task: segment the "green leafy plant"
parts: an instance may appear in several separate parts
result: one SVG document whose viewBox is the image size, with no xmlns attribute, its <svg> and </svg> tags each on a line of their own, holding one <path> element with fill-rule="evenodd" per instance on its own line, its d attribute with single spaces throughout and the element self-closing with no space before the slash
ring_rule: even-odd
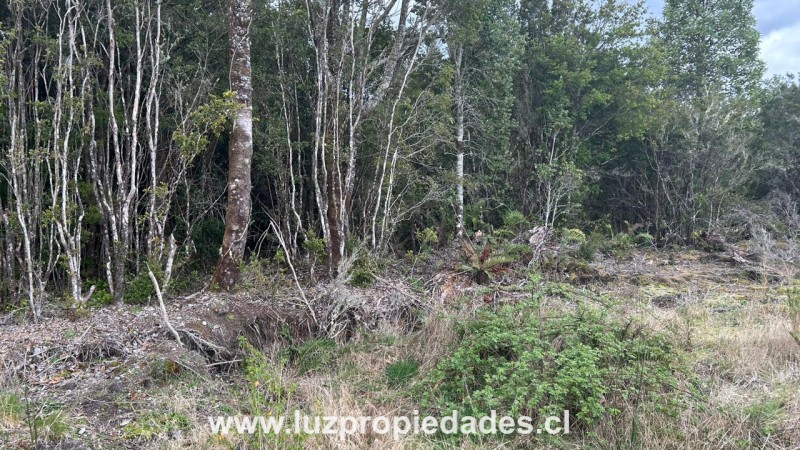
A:
<svg viewBox="0 0 800 450">
<path fill-rule="evenodd" d="M 518 233 L 530 228 L 531 224 L 527 217 L 522 213 L 516 210 L 509 210 L 502 216 L 503 226 L 510 231 Z"/>
<path fill-rule="evenodd" d="M 602 301 L 597 303 L 584 299 L 566 285 L 547 285 L 528 300 L 502 308 L 495 312 L 484 311 L 474 320 L 458 324 L 460 342 L 451 355 L 440 362 L 422 387 L 426 405 L 439 412 L 457 410 L 464 414 L 483 415 L 494 409 L 500 414 L 518 415 L 555 414 L 567 409 L 582 423 L 590 425 L 636 401 L 648 398 L 665 407 L 669 405 L 669 398 L 680 398 L 676 390 L 661 396 L 664 390 L 676 385 L 677 354 L 666 339 L 658 334 L 647 334 L 641 326 L 612 316 Z M 544 297 L 563 297 L 563 301 L 576 302 L 574 310 L 549 312 L 541 306 Z"/>
<path fill-rule="evenodd" d="M 652 247 L 654 244 L 654 238 L 651 234 L 644 232 L 646 233 L 640 233 L 636 234 L 633 238 L 635 245 L 642 247 Z"/>
<path fill-rule="evenodd" d="M 564 229 L 562 232 L 562 239 L 564 243 L 569 244 L 582 244 L 586 243 L 587 239 L 586 235 L 581 229 Z"/>
<path fill-rule="evenodd" d="M 44 403 L 32 401 L 27 392 L 24 397 L 11 393 L 0 393 L 0 429 L 5 433 L 10 428 L 21 425 L 27 428 L 28 436 L 37 449 L 42 442 L 55 442 L 62 438 L 69 430 L 69 426 L 66 415 L 58 404 L 49 402 Z"/>
<path fill-rule="evenodd" d="M 439 244 L 439 238 L 436 230 L 430 227 L 424 229 L 416 232 L 415 235 L 416 240 L 420 243 L 420 252 L 427 253 L 431 252 L 435 246 Z"/>
<path fill-rule="evenodd" d="M 514 260 L 507 255 L 493 256 L 493 249 L 491 244 L 487 242 L 479 252 L 473 244 L 465 240 L 462 243 L 462 255 L 465 261 L 461 268 L 470 274 L 474 281 L 480 284 L 485 284 L 494 279 L 495 275 L 501 271 L 504 265 L 511 263 Z"/>
<path fill-rule="evenodd" d="M 125 303 L 135 305 L 140 305 L 147 304 L 155 295 L 155 289 L 146 270 L 134 276 L 128 281 L 124 296 Z M 163 277 L 163 273 L 161 272 L 160 265 L 156 264 L 152 266 L 157 279 L 162 283 Z"/>
<path fill-rule="evenodd" d="M 289 417 L 289 404 L 297 386 L 284 378 L 283 371 L 289 360 L 284 353 L 276 363 L 269 360 L 265 354 L 254 347 L 243 335 L 239 340 L 240 347 L 244 354 L 244 372 L 246 383 L 243 393 L 248 415 L 257 416 Z M 272 432 L 266 434 L 259 428 L 252 436 L 251 444 L 248 448 L 262 449 L 273 448 L 293 448 L 296 443 L 290 439 L 303 439 L 300 435 L 290 435 Z"/>
<path fill-rule="evenodd" d="M 317 338 L 305 342 L 291 352 L 294 354 L 294 364 L 299 375 L 301 375 L 329 368 L 335 363 L 337 347 L 336 342 L 328 338 Z"/>
</svg>

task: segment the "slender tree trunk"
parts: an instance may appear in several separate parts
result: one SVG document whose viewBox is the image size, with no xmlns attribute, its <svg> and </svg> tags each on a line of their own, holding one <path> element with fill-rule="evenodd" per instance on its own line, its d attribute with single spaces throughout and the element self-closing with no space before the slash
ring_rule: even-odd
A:
<svg viewBox="0 0 800 450">
<path fill-rule="evenodd" d="M 463 45 L 458 45 L 455 54 L 455 75 L 454 84 L 456 131 L 456 143 L 457 161 L 456 166 L 457 186 L 457 213 L 456 234 L 457 238 L 463 237 L 464 225 L 464 108 L 465 104 L 462 59 L 463 61 Z"/>
<path fill-rule="evenodd" d="M 251 163 L 253 150 L 252 129 L 252 88 L 249 28 L 252 20 L 252 5 L 250 0 L 228 0 L 229 39 L 231 62 L 231 86 L 236 92 L 236 98 L 239 106 L 230 138 L 229 151 L 228 186 L 225 229 L 221 251 L 212 286 L 224 290 L 229 290 L 238 282 L 239 265 L 243 259 L 251 210 Z"/>
</svg>

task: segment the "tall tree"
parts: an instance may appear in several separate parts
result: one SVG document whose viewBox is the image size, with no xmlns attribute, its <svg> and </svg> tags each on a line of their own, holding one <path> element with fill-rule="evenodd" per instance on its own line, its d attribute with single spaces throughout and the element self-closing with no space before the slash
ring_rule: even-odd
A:
<svg viewBox="0 0 800 450">
<path fill-rule="evenodd" d="M 252 20 L 252 2 L 248 0 L 228 0 L 228 10 L 231 88 L 235 91 L 238 105 L 230 138 L 228 154 L 228 170 L 227 201 L 225 228 L 219 261 L 211 285 L 229 291 L 238 281 L 239 267 L 244 255 L 251 212 L 251 168 L 253 153 L 252 81 L 250 28 Z"/>
<path fill-rule="evenodd" d="M 456 162 L 456 236 L 461 238 L 465 227 L 465 198 L 469 197 L 466 187 L 466 171 L 467 155 L 472 154 L 472 167 L 491 165 L 486 163 L 496 155 L 502 155 L 508 147 L 511 127 L 511 111 L 513 104 L 512 77 L 518 66 L 520 43 L 519 23 L 516 19 L 516 2 L 504 0 L 482 0 L 465 3 L 446 1 L 442 4 L 447 17 L 444 25 L 444 38 L 453 68 L 453 115 Z"/>
<path fill-rule="evenodd" d="M 605 162 L 614 158 L 613 151 L 625 136 L 636 132 L 644 92 L 650 87 L 642 6 L 609 0 L 598 2 L 587 0 L 522 0 L 520 18 L 526 40 L 523 64 L 515 80 L 515 118 L 518 124 L 515 134 L 516 165 L 512 169 L 517 203 L 524 212 L 536 214 L 547 226 L 553 226 L 563 217 L 578 212 L 582 194 L 587 191 L 588 174 L 595 171 Z"/>
<path fill-rule="evenodd" d="M 764 73 L 764 63 L 758 59 L 760 33 L 755 27 L 756 22 L 753 12 L 753 0 L 666 0 L 662 35 L 672 71 L 673 82 L 681 94 L 688 96 L 702 96 L 705 90 L 718 88 L 729 94 L 742 94 L 750 91 L 758 85 Z"/>
</svg>

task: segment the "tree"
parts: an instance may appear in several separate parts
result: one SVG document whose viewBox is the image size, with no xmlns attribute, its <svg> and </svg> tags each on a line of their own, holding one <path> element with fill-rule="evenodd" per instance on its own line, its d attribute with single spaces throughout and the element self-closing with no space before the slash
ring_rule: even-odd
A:
<svg viewBox="0 0 800 450">
<path fill-rule="evenodd" d="M 467 153 L 472 153 L 474 167 L 491 166 L 492 154 L 508 156 L 505 151 L 508 147 L 511 127 L 512 89 L 512 78 L 518 64 L 520 45 L 519 23 L 516 19 L 516 3 L 504 0 L 483 0 L 466 3 L 444 1 L 445 19 L 443 36 L 453 67 L 453 114 L 456 163 L 456 235 L 459 239 L 463 235 L 465 224 L 465 165 Z"/>
<path fill-rule="evenodd" d="M 755 27 L 752 0 L 668 0 L 665 6 L 661 40 L 671 72 L 666 84 L 668 103 L 665 119 L 673 130 L 655 141 L 650 164 L 662 173 L 653 179 L 665 197 L 673 213 L 665 216 L 672 223 L 656 223 L 658 228 L 669 228 L 690 240 L 700 225 L 711 231 L 728 208 L 735 194 L 739 194 L 758 168 L 758 161 L 750 145 L 758 125 L 757 108 L 759 84 L 764 71 L 764 64 L 758 57 L 759 34 Z"/>
<path fill-rule="evenodd" d="M 738 95 L 751 93 L 759 84 L 764 72 L 764 63 L 758 59 L 760 32 L 755 28 L 756 22 L 753 12 L 753 0 L 666 0 L 662 36 L 672 72 L 672 83 L 681 96 L 700 97 L 709 89 L 719 89 L 729 94 Z"/>
<path fill-rule="evenodd" d="M 651 75 L 643 7 L 609 0 L 597 3 L 585 0 L 526 0 L 521 3 L 520 17 L 526 41 L 523 64 L 515 79 L 515 100 L 514 117 L 517 123 L 515 134 L 516 165 L 512 170 L 517 203 L 523 212 L 535 214 L 548 226 L 553 226 L 563 217 L 575 213 L 588 189 L 589 175 L 595 174 L 616 156 L 614 152 L 621 142 L 633 135 L 641 133 L 643 105 L 647 102 L 646 92 L 656 83 Z"/>
<path fill-rule="evenodd" d="M 252 77 L 250 45 L 250 30 L 252 19 L 252 4 L 250 0 L 228 0 L 228 10 L 231 88 L 235 91 L 238 105 L 230 138 L 228 154 L 228 168 L 227 203 L 224 235 L 218 264 L 211 285 L 224 290 L 231 290 L 238 281 L 239 267 L 243 259 L 246 245 L 251 213 L 251 167 L 253 154 Z"/>
</svg>

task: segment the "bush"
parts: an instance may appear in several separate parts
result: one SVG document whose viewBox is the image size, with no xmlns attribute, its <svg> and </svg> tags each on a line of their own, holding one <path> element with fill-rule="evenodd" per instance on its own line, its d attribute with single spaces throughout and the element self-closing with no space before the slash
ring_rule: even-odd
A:
<svg viewBox="0 0 800 450">
<path fill-rule="evenodd" d="M 582 230 L 578 229 L 565 229 L 562 233 L 562 238 L 565 244 L 583 244 L 587 242 L 587 239 L 585 234 Z"/>
<path fill-rule="evenodd" d="M 530 222 L 524 214 L 518 211 L 514 210 L 509 210 L 504 214 L 502 218 L 504 227 L 511 231 L 519 233 L 527 229 L 531 226 Z"/>
<path fill-rule="evenodd" d="M 580 260 L 587 262 L 591 262 L 595 260 L 598 247 L 597 242 L 593 240 L 589 240 L 579 245 L 574 255 Z"/>
<path fill-rule="evenodd" d="M 651 234 L 647 233 L 639 233 L 633 239 L 635 244 L 640 247 L 650 247 L 654 245 L 654 238 Z"/>
<path fill-rule="evenodd" d="M 95 286 L 95 290 L 87 303 L 87 307 L 101 307 L 109 305 L 113 303 L 113 297 L 111 294 L 107 281 L 103 280 L 88 280 L 83 283 L 83 291 L 84 293 L 88 292 L 91 286 Z"/>
<path fill-rule="evenodd" d="M 549 314 L 540 309 L 543 294 L 536 294 L 531 299 L 501 309 L 495 313 L 484 311 L 473 321 L 459 324 L 460 343 L 451 356 L 441 361 L 423 385 L 422 395 L 427 406 L 442 412 L 457 410 L 463 415 L 483 416 L 496 409 L 498 415 L 551 415 L 567 410 L 583 424 L 593 424 L 605 416 L 619 412 L 619 408 L 653 393 L 660 404 L 667 405 L 666 396 L 658 395 L 664 387 L 677 384 L 674 374 L 676 354 L 666 339 L 658 335 L 649 335 L 631 323 L 612 317 L 604 307 L 581 300 L 571 312 L 559 311 Z M 577 302 L 578 297 L 561 285 L 548 285 L 544 290 Z"/>
<path fill-rule="evenodd" d="M 147 304 L 156 294 L 154 287 L 146 270 L 141 272 L 128 281 L 124 295 L 124 302 L 128 304 L 139 305 Z M 157 279 L 162 282 L 163 278 L 163 274 L 157 265 L 152 268 Z"/>
<path fill-rule="evenodd" d="M 415 235 L 416 240 L 420 243 L 420 252 L 430 252 L 435 246 L 439 244 L 439 239 L 438 235 L 434 229 L 430 227 L 424 229 L 416 232 Z"/>
<path fill-rule="evenodd" d="M 635 248 L 634 237 L 626 233 L 611 234 L 610 238 L 605 235 L 597 233 L 592 233 L 587 241 L 591 241 L 599 251 L 618 260 L 630 258 Z"/>
</svg>

